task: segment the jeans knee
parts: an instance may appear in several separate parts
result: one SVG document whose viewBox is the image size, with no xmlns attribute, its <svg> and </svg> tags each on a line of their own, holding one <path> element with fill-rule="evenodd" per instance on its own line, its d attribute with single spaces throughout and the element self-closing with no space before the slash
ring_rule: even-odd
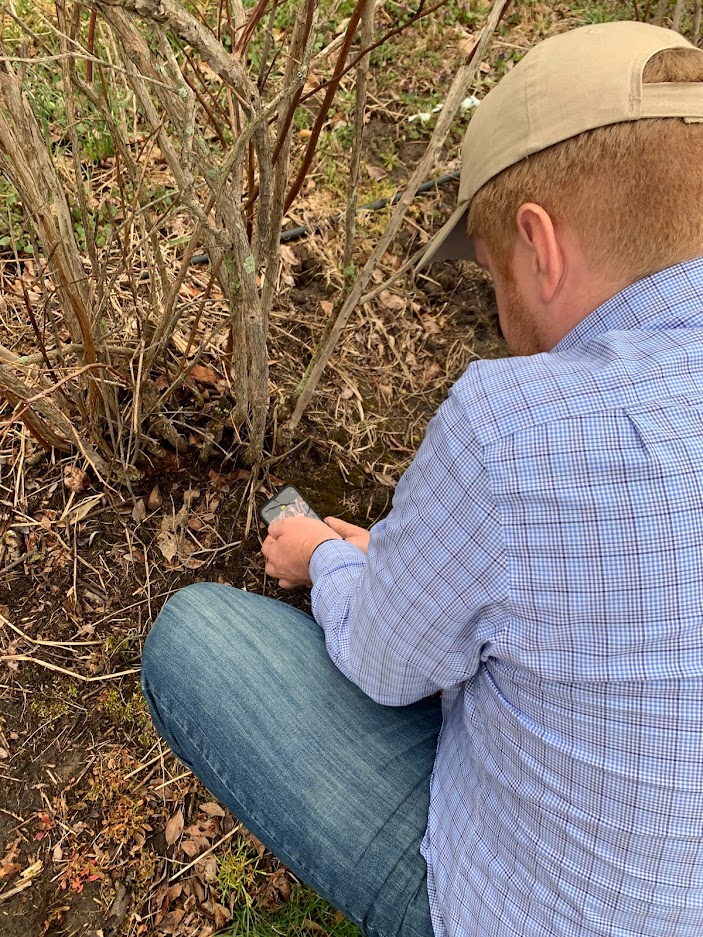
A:
<svg viewBox="0 0 703 937">
<path fill-rule="evenodd" d="M 203 622 L 223 591 L 237 592 L 230 587 L 215 583 L 197 583 L 182 588 L 167 600 L 156 619 L 146 638 L 142 653 L 141 671 L 143 687 L 147 693 L 147 686 L 156 684 L 166 669 L 172 676 L 183 668 L 187 670 L 192 651 L 198 641 L 203 639 Z"/>
</svg>

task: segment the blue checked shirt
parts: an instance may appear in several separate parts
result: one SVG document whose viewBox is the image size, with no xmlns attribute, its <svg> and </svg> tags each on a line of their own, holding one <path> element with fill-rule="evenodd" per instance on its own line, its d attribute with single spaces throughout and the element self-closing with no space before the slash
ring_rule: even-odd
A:
<svg viewBox="0 0 703 937">
<path fill-rule="evenodd" d="M 660 272 L 630 286 L 590 314 L 548 354 L 472 363 L 432 420 L 415 460 L 398 484 L 390 514 L 372 529 L 368 555 L 341 541 L 323 543 L 312 557 L 313 610 L 337 667 L 373 698 L 386 705 L 406 705 L 441 689 L 445 714 L 432 779 L 428 827 L 423 846 L 436 937 L 703 937 L 703 257 Z"/>
</svg>

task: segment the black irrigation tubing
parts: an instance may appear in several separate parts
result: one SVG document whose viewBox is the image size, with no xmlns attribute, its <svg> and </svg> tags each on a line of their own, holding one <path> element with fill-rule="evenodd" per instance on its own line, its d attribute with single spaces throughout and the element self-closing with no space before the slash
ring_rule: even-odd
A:
<svg viewBox="0 0 703 937">
<path fill-rule="evenodd" d="M 311 226 L 303 225 L 281 231 L 280 242 L 284 243 L 301 239 L 320 230 L 322 226 Z M 437 187 L 458 180 L 461 172 L 456 171 L 422 183 L 416 190 L 416 195 L 422 193 L 431 191 Z M 358 206 L 357 210 L 378 211 L 390 205 L 395 205 L 400 199 L 403 193 L 399 191 L 391 197 L 376 200 L 368 204 Z M 206 252 L 192 256 L 190 263 L 196 265 L 209 263 L 209 256 Z"/>
</svg>

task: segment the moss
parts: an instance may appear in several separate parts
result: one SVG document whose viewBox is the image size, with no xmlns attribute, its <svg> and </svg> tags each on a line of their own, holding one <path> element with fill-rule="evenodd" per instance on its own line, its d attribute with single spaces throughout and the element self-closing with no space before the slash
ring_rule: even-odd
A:
<svg viewBox="0 0 703 937">
<path fill-rule="evenodd" d="M 142 746 L 147 747 L 155 741 L 155 733 L 147 703 L 140 689 L 135 689 L 130 695 L 126 696 L 116 687 L 111 687 L 102 693 L 98 704 L 101 712 L 108 717 L 115 726 L 122 729 L 135 738 Z"/>
<path fill-rule="evenodd" d="M 75 702 L 78 696 L 78 685 L 73 681 L 64 677 L 58 677 L 50 683 L 45 685 L 31 700 L 28 707 L 31 714 L 44 723 L 53 721 L 67 714 L 76 708 Z"/>
</svg>

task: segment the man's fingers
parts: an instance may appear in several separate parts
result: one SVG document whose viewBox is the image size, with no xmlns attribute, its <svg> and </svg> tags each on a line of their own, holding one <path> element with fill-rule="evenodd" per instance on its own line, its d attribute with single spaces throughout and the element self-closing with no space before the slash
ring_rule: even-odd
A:
<svg viewBox="0 0 703 937">
<path fill-rule="evenodd" d="M 282 532 L 281 528 L 283 523 L 284 518 L 277 518 L 271 522 L 268 528 L 268 536 L 275 540 L 280 536 Z"/>
<path fill-rule="evenodd" d="M 268 558 L 270 554 L 271 548 L 276 541 L 268 535 L 262 543 L 261 551 L 264 557 Z"/>
<path fill-rule="evenodd" d="M 333 531 L 344 537 L 350 535 L 359 530 L 357 526 L 335 517 L 326 517 L 325 522 Z"/>
</svg>

